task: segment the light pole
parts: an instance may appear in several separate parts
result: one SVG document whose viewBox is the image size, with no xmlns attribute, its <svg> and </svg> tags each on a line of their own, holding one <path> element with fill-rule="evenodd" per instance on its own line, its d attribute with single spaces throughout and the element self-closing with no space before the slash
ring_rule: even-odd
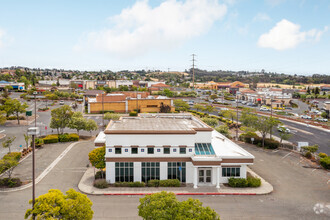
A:
<svg viewBox="0 0 330 220">
<path fill-rule="evenodd" d="M 236 141 L 238 141 L 238 95 L 241 93 L 237 91 L 236 94 L 236 114 L 237 118 L 236 123 Z"/>
<path fill-rule="evenodd" d="M 100 94 L 102 95 L 102 118 L 103 130 L 105 126 L 104 123 L 104 94 Z"/>
<path fill-rule="evenodd" d="M 36 98 L 37 92 L 35 91 L 33 92 L 35 103 L 35 127 L 37 127 L 36 121 L 37 123 L 36 117 L 37 113 L 36 108 Z"/>
<path fill-rule="evenodd" d="M 34 209 L 35 199 L 35 136 L 39 134 L 39 128 L 37 127 L 30 127 L 32 128 L 28 128 L 28 135 L 31 135 L 32 137 L 32 210 Z M 33 214 L 33 219 L 35 219 L 35 217 Z"/>
<path fill-rule="evenodd" d="M 273 99 L 273 95 L 270 96 L 271 100 L 270 99 L 271 103 L 271 117 L 270 117 L 272 120 L 272 115 L 273 109 L 272 105 Z M 270 133 L 270 140 L 272 137 L 272 128 L 271 126 Z"/>
</svg>

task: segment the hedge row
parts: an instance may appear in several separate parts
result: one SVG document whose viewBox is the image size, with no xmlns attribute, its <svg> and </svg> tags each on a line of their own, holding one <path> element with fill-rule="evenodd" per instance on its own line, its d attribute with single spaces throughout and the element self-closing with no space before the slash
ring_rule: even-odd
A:
<svg viewBox="0 0 330 220">
<path fill-rule="evenodd" d="M 42 139 L 44 143 L 44 144 L 48 144 L 53 143 L 63 142 L 78 141 L 79 139 L 79 138 L 78 134 L 72 133 L 71 134 L 65 133 L 66 134 L 61 134 L 59 135 L 55 134 L 51 135 L 47 135 L 46 137 Z"/>
<path fill-rule="evenodd" d="M 136 181 L 137 182 L 117 182 L 113 185 L 116 187 L 145 187 L 146 184 L 144 182 L 140 182 Z"/>
<path fill-rule="evenodd" d="M 228 179 L 228 183 L 230 187 L 259 187 L 261 184 L 261 179 L 254 177 L 247 177 L 246 179 L 244 178 L 230 178 Z"/>
<path fill-rule="evenodd" d="M 152 187 L 180 187 L 181 185 L 180 181 L 177 179 L 168 179 L 166 180 L 150 180 L 147 185 L 147 186 Z"/>
<path fill-rule="evenodd" d="M 330 157 L 328 156 L 326 157 L 324 157 L 320 159 L 320 162 L 321 166 L 325 168 L 326 169 L 330 169 Z"/>
</svg>

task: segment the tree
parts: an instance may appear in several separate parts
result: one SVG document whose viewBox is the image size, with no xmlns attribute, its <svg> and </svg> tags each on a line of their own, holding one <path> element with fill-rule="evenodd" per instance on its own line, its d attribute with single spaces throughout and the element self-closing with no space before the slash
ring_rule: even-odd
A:
<svg viewBox="0 0 330 220">
<path fill-rule="evenodd" d="M 0 125 L 3 125 L 6 121 L 6 112 L 4 111 L 0 111 Z"/>
<path fill-rule="evenodd" d="M 227 137 L 230 137 L 229 132 L 229 127 L 225 124 L 223 125 L 221 125 L 215 128 L 216 131 L 222 134 Z"/>
<path fill-rule="evenodd" d="M 4 148 L 8 148 L 10 154 L 11 152 L 11 146 L 13 142 L 16 138 L 15 136 L 13 137 L 7 137 L 2 143 L 2 147 Z"/>
<path fill-rule="evenodd" d="M 223 116 L 227 118 L 231 119 L 232 123 L 234 122 L 234 119 L 237 119 L 237 114 L 232 110 L 225 110 L 223 111 L 222 112 Z"/>
<path fill-rule="evenodd" d="M 11 176 L 15 167 L 18 165 L 18 161 L 16 159 L 12 158 L 7 158 L 9 159 L 4 159 L 0 160 L 0 173 L 2 173 L 5 169 L 5 172 L 8 176 L 9 179 L 11 179 Z"/>
<path fill-rule="evenodd" d="M 280 123 L 278 120 L 272 117 L 259 116 L 255 122 L 252 126 L 253 128 L 261 133 L 262 137 L 262 147 L 264 147 L 264 141 L 266 137 L 267 134 L 269 134 L 273 126 L 275 126 Z"/>
<path fill-rule="evenodd" d="M 203 111 L 204 110 L 204 106 L 199 104 L 196 104 L 192 107 L 194 108 L 198 111 Z"/>
<path fill-rule="evenodd" d="M 50 189 L 47 193 L 40 196 L 35 200 L 34 209 L 28 209 L 25 214 L 25 219 L 29 218 L 34 220 L 33 215 L 38 219 L 79 219 L 92 220 L 94 212 L 91 208 L 93 204 L 87 196 L 72 189 L 67 190 L 65 196 L 59 189 Z M 32 200 L 28 201 L 31 205 Z"/>
<path fill-rule="evenodd" d="M 97 130 L 98 128 L 97 124 L 94 120 L 90 119 L 88 119 L 86 123 L 86 127 L 85 130 L 90 132 L 91 136 L 92 135 L 92 131 Z"/>
<path fill-rule="evenodd" d="M 189 104 L 186 102 L 180 99 L 175 99 L 174 101 L 174 105 L 176 109 L 176 110 L 181 111 L 187 111 L 189 108 Z"/>
<path fill-rule="evenodd" d="M 216 219 L 220 219 L 219 215 L 215 211 L 209 207 L 203 207 L 201 202 L 199 200 L 190 198 L 186 201 L 178 201 L 174 193 L 162 191 L 162 192 L 149 195 L 144 196 L 146 197 L 140 199 L 140 205 L 138 206 L 139 214 L 143 219 L 169 219 L 173 220 L 182 219 L 209 219 L 211 220 Z"/>
<path fill-rule="evenodd" d="M 86 130 L 86 128 L 87 120 L 83 117 L 81 112 L 75 112 L 72 116 L 71 120 L 68 126 L 68 127 L 72 129 L 76 129 L 77 130 L 77 134 L 79 135 L 79 131 L 82 130 Z"/>
<path fill-rule="evenodd" d="M 119 120 L 120 116 L 119 114 L 107 112 L 106 114 L 105 112 L 104 119 L 107 120 Z"/>
<path fill-rule="evenodd" d="M 88 154 L 90 163 L 96 168 L 99 169 L 104 169 L 105 167 L 105 147 L 98 147 L 100 148 L 96 148 L 93 150 Z"/>
<path fill-rule="evenodd" d="M 202 118 L 203 123 L 204 122 L 208 125 L 212 127 L 214 127 L 218 125 L 218 119 L 214 118 L 213 118 L 206 117 Z"/>
<path fill-rule="evenodd" d="M 321 115 L 321 117 L 326 118 L 327 118 L 327 112 L 322 112 Z M 1 123 L 0 122 L 0 124 L 1 124 Z"/>
<path fill-rule="evenodd" d="M 51 117 L 50 127 L 54 129 L 57 129 L 58 133 L 59 134 L 63 134 L 64 128 L 68 127 L 69 124 L 71 120 L 73 113 L 72 109 L 67 105 L 65 105 L 58 108 L 53 109 L 51 112 L 52 119 Z"/>
<path fill-rule="evenodd" d="M 28 134 L 24 134 L 24 138 L 26 143 L 26 147 L 28 150 L 29 145 L 29 141 L 31 138 Z"/>
<path fill-rule="evenodd" d="M 287 140 L 293 135 L 287 132 L 286 133 L 286 129 L 282 127 L 279 128 L 280 130 L 279 134 L 280 138 L 280 142 L 281 146 L 283 146 L 282 142 L 283 140 Z"/>
<path fill-rule="evenodd" d="M 2 96 L 5 100 L 6 99 L 9 97 L 9 91 L 13 89 L 13 87 L 9 85 L 8 85 L 6 86 L 5 86 L 3 91 Z"/>
<path fill-rule="evenodd" d="M 212 106 L 208 105 L 204 107 L 206 108 L 204 110 L 210 113 L 214 112 L 215 110 L 216 109 Z"/>
<path fill-rule="evenodd" d="M 7 115 L 11 115 L 12 114 L 16 116 L 17 118 L 18 124 L 20 124 L 19 115 L 20 113 L 24 113 L 28 107 L 28 106 L 24 101 L 23 105 L 19 100 L 15 99 L 7 99 L 5 102 L 4 106 L 5 110 L 7 113 Z"/>
</svg>

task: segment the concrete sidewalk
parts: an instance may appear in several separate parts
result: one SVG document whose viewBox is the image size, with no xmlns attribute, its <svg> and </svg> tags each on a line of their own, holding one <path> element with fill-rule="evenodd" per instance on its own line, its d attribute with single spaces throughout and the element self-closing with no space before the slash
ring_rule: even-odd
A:
<svg viewBox="0 0 330 220">
<path fill-rule="evenodd" d="M 260 187 L 256 188 L 234 188 L 226 186 L 225 187 L 222 183 L 219 190 L 214 186 L 207 186 L 199 187 L 196 189 L 193 188 L 192 184 L 188 184 L 184 187 L 139 187 L 136 188 L 132 187 L 111 187 L 104 189 L 98 189 L 93 186 L 94 178 L 94 168 L 88 168 L 78 185 L 79 190 L 85 194 L 100 195 L 143 195 L 161 192 L 162 191 L 166 191 L 175 193 L 177 195 L 259 195 L 268 194 L 273 191 L 273 186 L 248 168 L 247 171 L 252 175 L 260 178 L 262 183 Z"/>
</svg>

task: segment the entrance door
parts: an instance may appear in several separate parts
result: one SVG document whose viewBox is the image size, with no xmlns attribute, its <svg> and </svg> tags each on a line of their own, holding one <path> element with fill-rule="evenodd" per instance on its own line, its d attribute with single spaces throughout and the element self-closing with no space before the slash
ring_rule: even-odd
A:
<svg viewBox="0 0 330 220">
<path fill-rule="evenodd" d="M 199 168 L 199 183 L 206 184 L 211 183 L 211 177 L 212 169 L 210 168 Z"/>
</svg>

